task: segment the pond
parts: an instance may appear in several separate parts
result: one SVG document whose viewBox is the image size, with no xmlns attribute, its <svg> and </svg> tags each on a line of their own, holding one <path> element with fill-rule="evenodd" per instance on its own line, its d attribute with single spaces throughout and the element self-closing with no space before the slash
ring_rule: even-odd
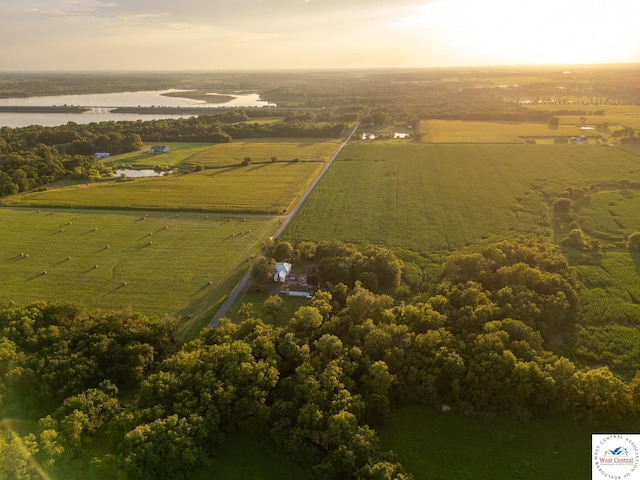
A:
<svg viewBox="0 0 640 480">
<path fill-rule="evenodd" d="M 157 172 L 152 169 L 131 169 L 123 168 L 115 171 L 114 176 L 119 177 L 124 174 L 128 177 L 132 178 L 136 178 L 153 177 L 163 176 L 171 172 Z"/>
</svg>

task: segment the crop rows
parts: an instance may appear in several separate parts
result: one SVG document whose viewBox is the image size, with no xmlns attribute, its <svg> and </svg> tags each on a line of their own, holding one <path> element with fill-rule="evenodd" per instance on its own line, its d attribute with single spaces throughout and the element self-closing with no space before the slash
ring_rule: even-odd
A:
<svg viewBox="0 0 640 480">
<path fill-rule="evenodd" d="M 331 239 L 364 243 L 381 243 L 423 252 L 450 251 L 483 241 L 492 241 L 525 234 L 543 236 L 551 235 L 549 205 L 555 195 L 569 186 L 596 183 L 616 182 L 635 174 L 640 168 L 640 158 L 618 149 L 592 146 L 558 145 L 470 145 L 380 144 L 360 142 L 347 147 L 309 198 L 284 235 L 292 241 Z"/>
</svg>

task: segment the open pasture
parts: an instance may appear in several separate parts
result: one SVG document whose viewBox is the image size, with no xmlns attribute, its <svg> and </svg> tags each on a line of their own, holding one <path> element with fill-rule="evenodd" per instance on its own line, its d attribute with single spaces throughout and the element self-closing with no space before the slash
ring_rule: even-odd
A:
<svg viewBox="0 0 640 480">
<path fill-rule="evenodd" d="M 109 310 L 131 306 L 134 310 L 149 314 L 179 313 L 186 314 L 202 309 L 203 302 L 213 307 L 222 294 L 217 287 L 249 256 L 256 252 L 277 227 L 277 219 L 229 217 L 203 214 L 140 212 L 101 212 L 82 210 L 24 209 L 0 208 L 0 221 L 3 226 L 3 234 L 0 238 L 0 277 L 2 281 L 0 301 L 24 303 L 36 300 L 74 302 Z"/>
<path fill-rule="evenodd" d="M 640 177 L 640 157 L 617 148 L 569 145 L 433 145 L 409 143 L 394 145 L 361 142 L 347 146 L 302 207 L 283 236 L 291 241 L 332 239 L 352 242 L 384 244 L 425 253 L 451 251 L 484 241 L 496 241 L 521 235 L 551 236 L 549 205 L 555 195 L 568 186 L 610 183 Z"/>
<path fill-rule="evenodd" d="M 171 149 L 169 153 L 155 154 L 148 153 L 153 144 L 146 145 L 142 151 L 129 153 L 112 157 L 106 163 L 111 164 L 124 164 L 136 167 L 163 165 L 171 167 L 194 166 L 205 168 L 214 168 L 238 165 L 247 157 L 251 158 L 253 163 L 264 163 L 271 162 L 272 157 L 276 157 L 279 161 L 287 161 L 297 159 L 301 161 L 327 161 L 333 154 L 339 145 L 339 141 L 332 139 L 268 139 L 261 138 L 234 141 L 226 144 L 176 143 L 162 143 Z"/>
<path fill-rule="evenodd" d="M 125 182 L 112 181 L 78 185 L 8 197 L 1 201 L 6 205 L 44 207 L 105 208 L 167 210 L 278 214 L 288 210 L 322 168 L 325 162 L 300 162 L 253 163 L 248 166 L 237 165 L 200 171 L 192 173 L 150 178 L 140 178 Z"/>
<path fill-rule="evenodd" d="M 417 479 L 450 480 L 510 480 L 514 479 L 529 480 L 549 479 L 580 480 L 590 477 L 591 432 L 598 431 L 635 432 L 640 426 L 637 416 L 617 422 L 600 422 L 596 425 L 578 422 L 570 419 L 535 420 L 528 423 L 500 418 L 487 419 L 451 413 L 444 414 L 425 406 L 400 406 L 392 412 L 391 417 L 380 433 L 383 449 L 392 449 L 405 468 Z"/>
<path fill-rule="evenodd" d="M 425 120 L 420 122 L 421 142 L 426 143 L 523 143 L 525 138 L 535 138 L 537 143 L 553 143 L 554 137 L 568 137 L 584 135 L 589 136 L 600 134 L 594 130 L 584 133 L 579 128 L 579 121 L 575 123 L 561 122 L 557 128 L 550 128 L 547 122 L 490 122 L 451 120 Z"/>
<path fill-rule="evenodd" d="M 234 141 L 230 143 L 214 144 L 208 149 L 202 151 L 190 159 L 190 163 L 207 168 L 234 165 L 238 165 L 247 157 L 251 158 L 252 163 L 267 163 L 271 162 L 272 157 L 276 157 L 278 161 L 285 162 L 297 159 L 303 162 L 313 161 L 318 162 L 328 161 L 338 148 L 340 141 L 335 139 L 271 139 L 259 138 Z"/>
</svg>

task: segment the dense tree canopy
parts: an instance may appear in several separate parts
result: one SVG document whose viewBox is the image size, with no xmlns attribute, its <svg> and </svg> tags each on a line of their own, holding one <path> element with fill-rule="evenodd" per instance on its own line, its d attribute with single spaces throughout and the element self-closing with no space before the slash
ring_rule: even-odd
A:
<svg viewBox="0 0 640 480">
<path fill-rule="evenodd" d="M 213 456 L 225 438 L 241 431 L 276 444 L 289 460 L 305 467 L 313 479 L 406 479 L 411 477 L 391 455 L 380 450 L 374 428 L 381 425 L 395 404 L 418 402 L 438 408 L 444 405 L 465 413 L 497 413 L 525 420 L 537 417 L 620 418 L 640 408 L 639 376 L 627 383 L 606 368 L 584 369 L 551 350 L 572 320 L 576 299 L 574 274 L 564 258 L 551 246 L 521 239 L 450 257 L 445 264 L 432 294 L 401 302 L 386 294 L 375 294 L 357 280 L 351 288 L 341 283 L 315 293 L 309 304 L 298 309 L 285 327 L 276 327 L 255 318 L 250 308 L 240 324 L 223 318 L 216 328 L 206 329 L 195 339 L 174 350 L 171 319 L 150 319 L 131 312 L 97 313 L 70 306 L 38 303 L 27 306 L 6 305 L 0 308 L 0 389 L 3 413 L 25 407 L 41 417 L 35 436 L 24 438 L 24 447 L 5 435 L 0 453 L 23 466 L 25 456 L 35 455 L 45 467 L 55 469 L 60 459 L 90 445 L 106 431 L 115 450 L 92 462 L 96 465 L 115 465 L 108 479 L 125 470 L 130 478 L 189 478 Z M 347 257 L 347 253 L 374 265 L 378 254 L 389 263 L 389 257 L 375 249 L 366 255 L 347 245 L 324 243 L 314 250 L 324 258 Z"/>
</svg>

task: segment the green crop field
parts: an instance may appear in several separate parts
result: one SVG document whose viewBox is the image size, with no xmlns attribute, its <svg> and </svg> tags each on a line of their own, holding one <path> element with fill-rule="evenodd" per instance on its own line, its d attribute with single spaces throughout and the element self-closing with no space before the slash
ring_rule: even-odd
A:
<svg viewBox="0 0 640 480">
<path fill-rule="evenodd" d="M 484 241 L 495 241 L 524 234 L 551 236 L 549 205 L 552 198 L 567 186 L 616 183 L 623 179 L 636 180 L 640 175 L 640 157 L 621 149 L 595 146 L 560 145 L 429 145 L 412 143 L 380 144 L 359 142 L 346 148 L 302 207 L 284 235 L 290 241 L 332 239 L 362 243 L 376 243 L 423 252 L 451 251 Z"/>
<path fill-rule="evenodd" d="M 22 303 L 38 300 L 75 302 L 110 310 L 131 306 L 134 310 L 149 314 L 177 313 L 187 314 L 213 308 L 224 292 L 218 291 L 220 286 L 238 266 L 259 249 L 266 238 L 274 232 L 278 222 L 275 218 L 230 218 L 220 215 L 98 211 L 0 208 L 0 217 L 4 232 L 0 238 L 0 277 L 2 281 L 0 300 Z"/>
<path fill-rule="evenodd" d="M 491 419 L 475 418 L 450 413 L 444 414 L 423 406 L 407 406 L 394 409 L 388 424 L 380 432 L 383 448 L 392 449 L 406 469 L 417 479 L 448 480 L 510 480 L 514 479 L 531 480 L 547 479 L 582 480 L 590 477 L 591 433 L 601 431 L 632 432 L 640 428 L 640 423 L 637 418 L 627 419 L 618 423 L 592 425 L 571 420 L 538 420 L 527 423 L 497 418 Z"/>
<path fill-rule="evenodd" d="M 450 120 L 425 120 L 420 123 L 421 141 L 426 143 L 524 143 L 524 138 L 535 138 L 537 143 L 552 143 L 555 137 L 567 137 L 584 135 L 589 136 L 599 135 L 598 131 L 581 132 L 579 121 L 571 123 L 562 120 L 557 128 L 550 128 L 547 122 L 490 122 Z"/>
<path fill-rule="evenodd" d="M 577 358 L 583 363 L 589 365 L 608 365 L 621 375 L 631 377 L 640 366 L 640 268 L 640 255 L 628 251 L 623 245 L 630 234 L 640 229 L 640 195 L 638 190 L 612 186 L 589 194 L 587 204 L 577 211 L 585 236 L 603 243 L 603 250 L 576 252 L 567 248 L 567 256 L 576 267 L 581 285 L 578 308 L 578 319 L 580 324 L 577 328 L 574 349 Z"/>
</svg>

